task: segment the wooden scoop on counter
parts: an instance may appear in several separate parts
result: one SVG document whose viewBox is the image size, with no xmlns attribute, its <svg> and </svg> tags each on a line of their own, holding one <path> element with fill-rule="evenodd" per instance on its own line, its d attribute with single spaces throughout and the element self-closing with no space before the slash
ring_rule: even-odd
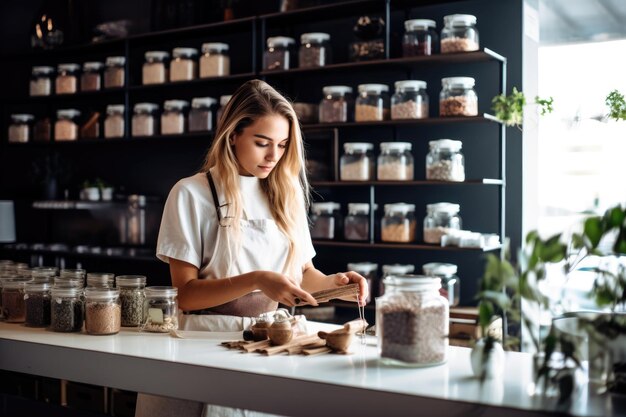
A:
<svg viewBox="0 0 626 417">
<path fill-rule="evenodd" d="M 326 341 L 326 346 L 339 353 L 347 353 L 353 338 L 354 334 L 366 328 L 367 324 L 364 320 L 358 319 L 344 324 L 344 327 L 329 333 L 322 331 L 318 332 L 318 336 Z"/>
</svg>

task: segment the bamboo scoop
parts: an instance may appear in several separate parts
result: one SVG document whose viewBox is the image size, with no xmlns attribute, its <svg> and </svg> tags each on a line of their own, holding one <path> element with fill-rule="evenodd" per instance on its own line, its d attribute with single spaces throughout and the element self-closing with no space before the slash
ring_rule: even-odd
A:
<svg viewBox="0 0 626 417">
<path fill-rule="evenodd" d="M 364 320 L 358 319 L 344 324 L 344 327 L 329 333 L 321 331 L 317 335 L 322 339 L 326 340 L 326 346 L 327 346 L 335 351 L 342 352 L 347 352 L 353 338 L 353 335 L 367 326 L 367 324 Z"/>
</svg>

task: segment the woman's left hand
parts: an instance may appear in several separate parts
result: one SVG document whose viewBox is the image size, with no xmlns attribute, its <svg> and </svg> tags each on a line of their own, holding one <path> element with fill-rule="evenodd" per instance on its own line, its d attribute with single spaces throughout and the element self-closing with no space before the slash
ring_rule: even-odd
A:
<svg viewBox="0 0 626 417">
<path fill-rule="evenodd" d="M 365 305 L 367 299 L 369 295 L 369 289 L 367 281 L 363 276 L 354 271 L 347 271 L 334 274 L 335 285 L 340 286 L 347 285 L 351 283 L 355 283 L 359 284 L 359 296 L 358 301 L 359 305 Z M 346 301 L 352 301 L 355 299 L 347 298 Z"/>
</svg>

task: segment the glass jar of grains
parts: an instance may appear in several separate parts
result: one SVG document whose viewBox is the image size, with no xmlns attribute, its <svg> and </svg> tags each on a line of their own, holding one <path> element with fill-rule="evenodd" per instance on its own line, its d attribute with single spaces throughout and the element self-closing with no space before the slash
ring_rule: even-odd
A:
<svg viewBox="0 0 626 417">
<path fill-rule="evenodd" d="M 106 111 L 107 115 L 104 124 L 104 138 L 120 138 L 124 137 L 125 133 L 125 117 L 124 119 L 125 105 L 108 105 Z"/>
<path fill-rule="evenodd" d="M 384 216 L 381 222 L 381 240 L 384 242 L 413 242 L 415 238 L 416 223 L 415 216 L 415 205 L 403 203 L 384 204 Z"/>
<path fill-rule="evenodd" d="M 165 286 L 145 287 L 145 299 L 143 312 L 144 316 L 142 330 L 150 332 L 165 333 L 169 333 L 169 331 L 178 329 L 178 324 L 177 315 L 178 311 L 177 294 L 177 288 Z"/>
<path fill-rule="evenodd" d="M 158 105 L 153 103 L 137 103 L 134 107 L 134 112 L 132 120 L 132 136 L 154 136 L 158 130 L 159 122 L 158 124 L 159 119 L 157 114 L 158 110 Z"/>
<path fill-rule="evenodd" d="M 55 122 L 54 135 L 55 141 L 72 141 L 78 139 L 78 118 L 81 114 L 79 110 L 73 109 L 62 109 L 57 111 L 57 121 Z"/>
<path fill-rule="evenodd" d="M 119 295 L 119 289 L 113 288 L 96 288 L 92 287 L 85 289 L 85 329 L 88 334 L 97 335 L 106 335 L 115 334 L 120 331 L 121 315 L 121 307 Z"/>
<path fill-rule="evenodd" d="M 369 217 L 370 209 L 370 205 L 367 203 L 348 203 L 348 214 L 344 220 L 344 236 L 345 240 L 354 241 L 366 241 L 370 239 L 370 215 Z"/>
<path fill-rule="evenodd" d="M 464 156 L 460 151 L 462 147 L 462 141 L 446 139 L 441 139 L 429 142 L 430 150 L 426 157 L 426 179 L 431 180 L 461 182 L 465 181 L 465 173 Z"/>
<path fill-rule="evenodd" d="M 315 202 L 311 204 L 311 237 L 315 239 L 324 239 L 331 240 L 335 238 L 335 230 L 337 226 L 335 215 L 335 211 L 336 203 L 332 202 Z"/>
<path fill-rule="evenodd" d="M 200 59 L 200 78 L 216 77 L 221 76 L 225 76 L 230 74 L 230 58 L 228 54 L 229 48 L 229 44 L 218 42 L 202 43 L 202 51 L 203 55 Z"/>
<path fill-rule="evenodd" d="M 300 38 L 301 44 L 299 50 L 299 68 L 309 68 L 322 67 L 331 63 L 330 35 L 328 33 L 312 32 L 312 33 L 303 33 Z"/>
<path fill-rule="evenodd" d="M 403 181 L 412 181 L 414 177 L 414 160 L 411 152 L 412 144 L 408 142 L 382 142 L 380 145 L 380 153 L 377 162 L 377 179 L 384 181 L 388 180 Z"/>
<path fill-rule="evenodd" d="M 457 274 L 458 269 L 457 265 L 449 263 L 441 263 L 435 262 L 422 265 L 423 272 L 425 275 L 438 278 L 441 280 L 441 285 L 440 294 L 447 299 L 451 307 L 458 305 L 460 300 L 460 280 Z"/>
<path fill-rule="evenodd" d="M 288 70 L 291 66 L 291 54 L 294 43 L 295 45 L 295 41 L 292 37 L 279 36 L 274 37 L 268 37 L 266 42 L 267 46 L 263 56 L 263 68 L 266 70 Z"/>
<path fill-rule="evenodd" d="M 55 285 L 51 290 L 51 323 L 50 330 L 57 332 L 80 332 L 83 325 L 83 309 L 84 305 L 82 297 L 83 293 L 83 287 L 79 287 L 59 286 Z"/>
<path fill-rule="evenodd" d="M 389 87 L 384 84 L 360 84 L 358 87 L 359 94 L 355 102 L 355 121 L 381 121 L 389 119 L 389 98 L 388 93 Z"/>
<path fill-rule="evenodd" d="M 120 292 L 121 312 L 121 326 L 126 327 L 140 327 L 143 323 L 143 307 L 145 300 L 145 293 L 146 277 L 138 275 L 123 275 L 116 278 L 116 285 Z"/>
<path fill-rule="evenodd" d="M 2 284 L 2 308 L 4 321 L 10 323 L 23 323 L 25 319 L 26 310 L 24 297 L 25 293 L 25 284 L 33 280 L 30 278 L 15 277 L 10 279 L 3 279 Z"/>
<path fill-rule="evenodd" d="M 57 74 L 55 82 L 55 90 L 56 94 L 72 94 L 77 92 L 78 88 L 78 77 L 80 69 L 80 65 L 75 63 L 66 63 L 57 65 Z"/>
<path fill-rule="evenodd" d="M 373 147 L 373 143 L 352 142 L 348 142 L 344 144 L 344 153 L 340 160 L 340 177 L 342 181 L 367 181 L 373 179 L 374 167 L 374 158 L 372 154 Z"/>
<path fill-rule="evenodd" d="M 25 310 L 25 325 L 29 327 L 46 327 L 50 325 L 51 303 L 51 299 L 50 292 L 52 285 L 50 282 L 35 282 L 34 280 L 25 284 L 24 292 Z"/>
<path fill-rule="evenodd" d="M 478 100 L 477 95 L 474 89 L 475 82 L 474 78 L 468 77 L 450 77 L 442 79 L 442 89 L 440 95 L 440 116 L 478 116 Z"/>
<path fill-rule="evenodd" d="M 441 33 L 441 53 L 450 53 L 476 51 L 479 49 L 479 38 L 478 31 L 475 26 L 477 21 L 476 16 L 465 14 L 444 15 L 444 27 Z"/>
<path fill-rule="evenodd" d="M 441 203 L 427 204 L 427 214 L 424 220 L 424 228 L 423 232 L 424 242 L 431 244 L 441 244 L 441 238 L 451 230 L 460 230 L 462 226 L 462 222 L 460 217 L 458 214 L 460 210 L 460 205 L 446 202 L 439 202 Z"/>
<path fill-rule="evenodd" d="M 168 61 L 170 56 L 168 52 L 164 51 L 147 51 L 145 54 L 145 61 L 142 68 L 142 85 L 153 84 L 160 84 L 164 83 L 169 79 L 168 74 Z"/>
<path fill-rule="evenodd" d="M 352 119 L 351 111 L 352 107 L 352 99 L 351 95 L 353 91 L 352 87 L 340 85 L 335 85 L 333 86 L 327 86 L 323 87 L 323 97 L 319 105 L 319 119 L 320 123 L 329 123 L 346 122 Z"/>
<path fill-rule="evenodd" d="M 111 56 L 107 57 L 105 62 L 106 68 L 104 74 L 104 88 L 119 88 L 124 87 L 125 83 L 125 66 L 126 58 L 123 56 Z"/>
<path fill-rule="evenodd" d="M 426 91 L 427 85 L 426 81 L 416 80 L 404 80 L 395 82 L 395 92 L 391 99 L 391 117 L 393 120 L 414 119 L 419 119 L 428 118 L 429 114 L 429 98 Z"/>
<path fill-rule="evenodd" d="M 183 100 L 166 100 L 163 105 L 164 110 L 161 116 L 161 134 L 165 135 L 174 134 L 181 134 L 185 133 L 186 127 L 186 121 L 185 112 L 188 106 L 188 102 Z"/>
<path fill-rule="evenodd" d="M 196 61 L 198 53 L 197 49 L 193 48 L 185 48 L 179 47 L 172 50 L 172 59 L 170 63 L 170 81 L 174 82 L 177 81 L 186 81 L 195 79 L 197 76 L 197 65 Z"/>
<path fill-rule="evenodd" d="M 213 111 L 217 102 L 213 97 L 197 97 L 192 99 L 191 108 L 189 115 L 189 132 L 202 132 L 211 131 L 213 128 Z"/>
<path fill-rule="evenodd" d="M 32 139 L 33 135 L 33 126 L 34 116 L 31 114 L 11 114 L 11 123 L 8 130 L 8 141 L 12 143 L 24 143 L 28 142 Z"/>
<path fill-rule="evenodd" d="M 83 71 L 81 77 L 81 91 L 96 91 L 101 89 L 102 81 L 102 70 L 104 66 L 102 62 L 85 62 L 83 65 Z"/>
<path fill-rule="evenodd" d="M 439 37 L 436 31 L 436 21 L 428 19 L 413 19 L 404 21 L 405 32 L 402 43 L 403 57 L 425 56 L 439 53 Z"/>
<path fill-rule="evenodd" d="M 33 66 L 32 69 L 32 74 L 30 82 L 30 96 L 47 96 L 51 95 L 52 91 L 52 77 L 54 70 L 54 68 L 50 66 Z"/>
</svg>

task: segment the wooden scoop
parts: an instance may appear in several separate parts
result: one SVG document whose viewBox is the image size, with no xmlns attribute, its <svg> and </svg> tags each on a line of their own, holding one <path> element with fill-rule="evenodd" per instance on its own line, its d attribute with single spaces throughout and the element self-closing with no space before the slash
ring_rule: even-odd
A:
<svg viewBox="0 0 626 417">
<path fill-rule="evenodd" d="M 335 351 L 343 352 L 347 351 L 352 341 L 353 333 L 348 332 L 344 329 L 340 329 L 329 333 L 322 331 L 318 331 L 318 336 L 322 339 L 326 340 L 326 346 L 327 346 Z"/>
</svg>

